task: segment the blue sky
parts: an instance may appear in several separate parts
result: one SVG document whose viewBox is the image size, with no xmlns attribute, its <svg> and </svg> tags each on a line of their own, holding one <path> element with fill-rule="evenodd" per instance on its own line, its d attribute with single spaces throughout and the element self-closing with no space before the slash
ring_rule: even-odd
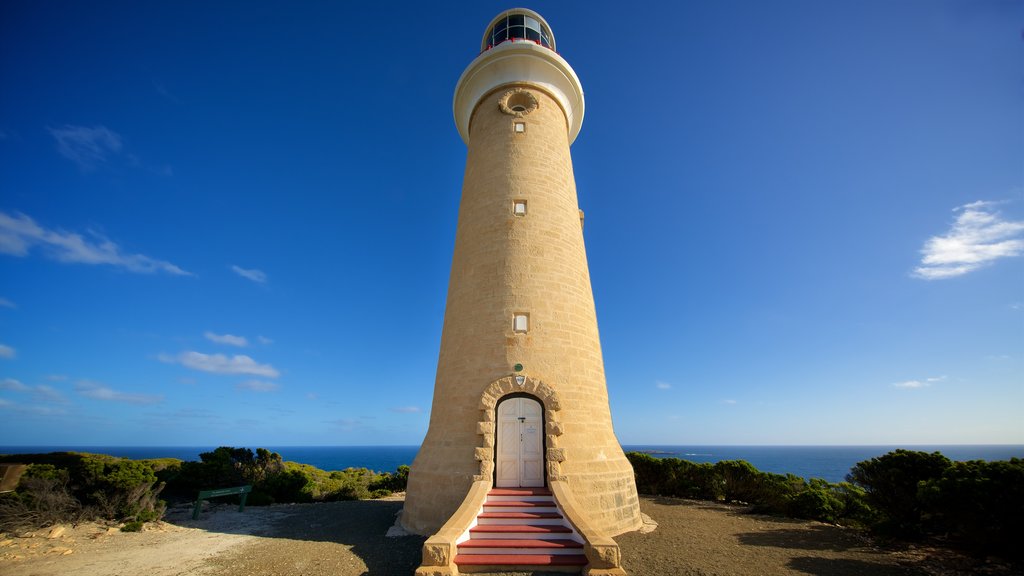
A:
<svg viewBox="0 0 1024 576">
<path fill-rule="evenodd" d="M 475 57 L 484 26 L 508 4 L 281 2 L 11 2 L 0 8 L 0 445 L 317 445 L 418 444 L 426 432 L 466 150 L 451 120 L 451 97 L 460 72 Z M 1024 443 L 1024 39 L 1024 3 L 1005 1 L 806 1 L 769 2 L 539 2 L 529 5 L 545 17 L 587 93 L 586 117 L 573 154 L 616 432 L 625 444 L 841 444 Z"/>
</svg>

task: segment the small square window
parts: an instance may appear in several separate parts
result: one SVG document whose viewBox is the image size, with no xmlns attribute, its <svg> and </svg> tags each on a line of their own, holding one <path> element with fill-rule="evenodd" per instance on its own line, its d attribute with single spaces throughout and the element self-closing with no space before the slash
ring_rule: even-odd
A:
<svg viewBox="0 0 1024 576">
<path fill-rule="evenodd" d="M 528 315 L 524 314 L 514 314 L 514 322 L 513 324 L 514 332 L 521 333 L 525 333 L 528 331 L 529 319 Z"/>
<path fill-rule="evenodd" d="M 513 214 L 517 216 L 525 216 L 527 207 L 525 200 L 514 200 L 513 205 Z"/>
<path fill-rule="evenodd" d="M 514 122 L 514 132 L 519 133 L 524 133 L 525 131 L 525 123 L 523 122 Z"/>
</svg>

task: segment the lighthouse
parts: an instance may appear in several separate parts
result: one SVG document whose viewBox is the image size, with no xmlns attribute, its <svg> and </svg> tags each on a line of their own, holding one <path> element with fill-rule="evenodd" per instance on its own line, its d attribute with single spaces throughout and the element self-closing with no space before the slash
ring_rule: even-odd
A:
<svg viewBox="0 0 1024 576">
<path fill-rule="evenodd" d="M 456 128 L 468 148 L 429 427 L 411 470 L 401 523 L 408 531 L 428 536 L 419 575 L 436 575 L 492 569 L 579 568 L 589 574 L 623 574 L 613 536 L 639 528 L 642 521 L 633 473 L 613 431 L 594 302 L 583 236 L 583 213 L 579 208 L 570 149 L 582 126 L 585 109 L 583 88 L 574 70 L 559 53 L 551 27 L 538 13 L 516 8 L 496 16 L 485 28 L 478 55 L 464 70 L 455 89 L 453 110 Z"/>
</svg>

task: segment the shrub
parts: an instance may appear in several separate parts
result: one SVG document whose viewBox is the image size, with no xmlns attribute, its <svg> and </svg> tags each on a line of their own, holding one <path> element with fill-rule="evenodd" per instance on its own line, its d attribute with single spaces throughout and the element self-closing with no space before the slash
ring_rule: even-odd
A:
<svg viewBox="0 0 1024 576">
<path fill-rule="evenodd" d="M 986 554 L 998 554 L 1018 559 L 1024 558 L 1019 543 L 1024 540 L 1024 460 L 1014 458 L 1008 461 L 985 462 L 981 461 L 955 462 L 942 473 L 941 477 L 923 482 L 918 493 L 922 505 L 924 525 L 929 532 L 946 536 L 974 551 Z"/>
<path fill-rule="evenodd" d="M 918 495 L 920 484 L 938 479 L 953 463 L 939 452 L 929 453 L 899 449 L 876 458 L 855 464 L 847 478 L 850 482 L 864 488 L 868 504 L 877 511 L 878 516 L 872 528 L 881 534 L 904 537 L 918 537 L 924 533 L 921 504 Z"/>
<path fill-rule="evenodd" d="M 16 455 L 18 461 L 30 463 L 16 491 L 0 500 L 0 523 L 8 528 L 27 529 L 63 522 L 76 522 L 84 518 L 101 518 L 115 520 L 155 520 L 162 516 L 166 504 L 157 498 L 163 486 L 158 480 L 151 464 L 103 455 L 65 452 L 35 455 Z"/>
<path fill-rule="evenodd" d="M 141 531 L 144 523 L 141 521 L 136 520 L 127 522 L 121 527 L 121 531 L 126 532 L 137 532 Z"/>
<path fill-rule="evenodd" d="M 42 470 L 38 476 L 32 476 L 32 465 L 20 481 L 17 491 L 0 495 L 0 531 L 9 532 L 34 529 L 53 524 L 78 521 L 83 515 L 82 505 L 69 491 L 66 478 L 60 479 L 61 473 L 55 473 L 52 466 Z"/>
</svg>

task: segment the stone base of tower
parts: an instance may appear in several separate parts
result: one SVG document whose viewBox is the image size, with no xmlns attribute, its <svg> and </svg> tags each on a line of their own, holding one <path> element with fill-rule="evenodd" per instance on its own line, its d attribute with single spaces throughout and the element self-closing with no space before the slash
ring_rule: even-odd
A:
<svg viewBox="0 0 1024 576">
<path fill-rule="evenodd" d="M 481 391 L 476 391 L 477 404 L 470 413 L 461 413 L 449 420 L 443 434 L 429 431 L 411 468 L 406 501 L 401 522 L 406 531 L 422 535 L 434 534 L 455 514 L 476 481 L 494 482 L 497 406 L 507 398 L 526 396 L 543 405 L 544 457 L 544 484 L 563 483 L 581 506 L 580 520 L 596 527 L 602 535 L 613 536 L 639 529 L 642 523 L 633 469 L 608 426 L 593 423 L 589 413 L 573 408 L 582 402 L 573 397 L 568 409 L 563 393 L 536 378 L 508 376 L 493 381 Z"/>
<path fill-rule="evenodd" d="M 588 576 L 625 576 L 618 544 L 588 519 L 588 514 L 574 495 L 569 483 L 561 480 L 550 481 L 549 488 L 517 489 L 494 489 L 490 480 L 478 480 L 473 482 L 464 500 L 444 525 L 424 543 L 421 567 L 416 570 L 416 576 L 453 576 L 462 573 L 540 571 L 581 573 Z"/>
</svg>

